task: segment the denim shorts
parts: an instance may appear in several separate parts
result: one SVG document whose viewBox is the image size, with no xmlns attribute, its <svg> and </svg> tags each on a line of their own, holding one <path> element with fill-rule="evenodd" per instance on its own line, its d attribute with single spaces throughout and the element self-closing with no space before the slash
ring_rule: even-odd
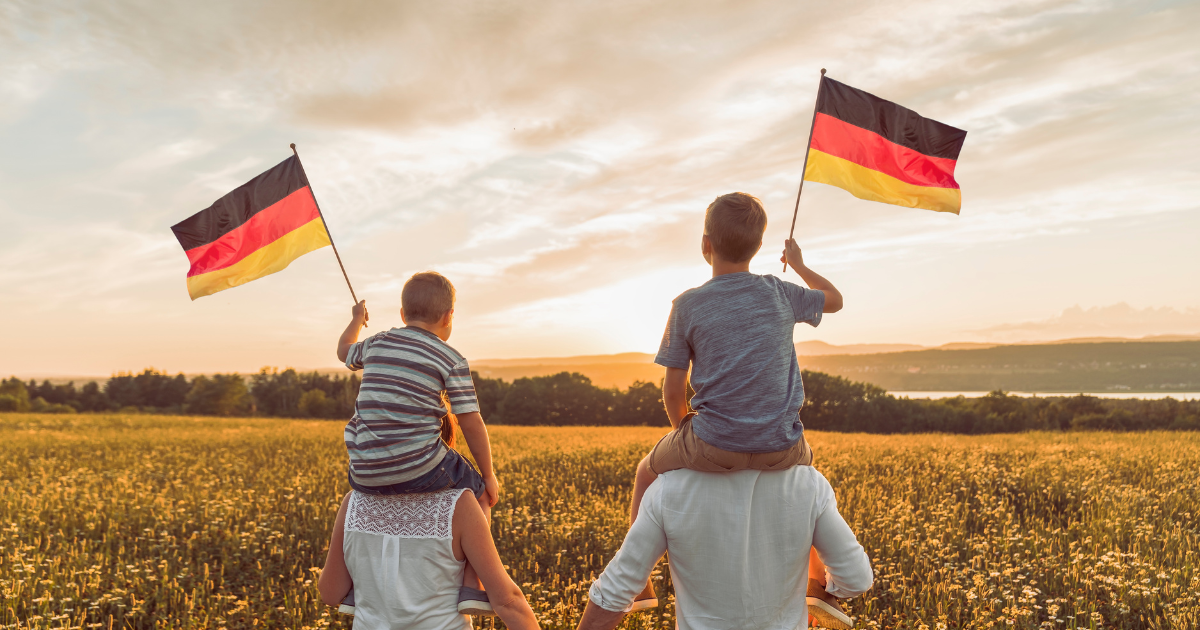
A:
<svg viewBox="0 0 1200 630">
<path fill-rule="evenodd" d="M 453 449 L 447 449 L 446 455 L 438 465 L 420 477 L 405 482 L 382 486 L 365 486 L 355 482 L 352 476 L 348 474 L 349 484 L 354 490 L 368 494 L 389 495 L 426 493 L 449 489 L 464 489 L 472 491 L 477 498 L 484 494 L 485 488 L 482 476 L 472 463 Z"/>
</svg>

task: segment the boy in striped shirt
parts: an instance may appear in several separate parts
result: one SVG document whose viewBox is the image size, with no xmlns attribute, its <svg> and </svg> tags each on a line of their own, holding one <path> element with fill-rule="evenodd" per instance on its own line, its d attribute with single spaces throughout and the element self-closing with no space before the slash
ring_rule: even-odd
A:
<svg viewBox="0 0 1200 630">
<path fill-rule="evenodd" d="M 352 320 L 338 342 L 338 357 L 352 370 L 364 371 L 353 415 L 345 428 L 344 437 L 349 457 L 349 485 L 358 492 L 389 495 L 432 492 L 452 488 L 471 489 L 487 517 L 498 499 L 499 485 L 492 467 L 489 437 L 479 410 L 468 362 L 462 355 L 446 343 L 451 333 L 455 292 L 452 283 L 435 271 L 414 274 L 403 286 L 401 317 L 406 327 L 389 329 L 358 342 L 358 334 L 368 319 L 365 300 L 352 307 Z M 465 614 L 493 614 L 474 570 L 468 564 L 459 600 L 459 611 Z M 480 470 L 442 440 L 444 421 L 452 437 L 455 419 Z"/>
</svg>

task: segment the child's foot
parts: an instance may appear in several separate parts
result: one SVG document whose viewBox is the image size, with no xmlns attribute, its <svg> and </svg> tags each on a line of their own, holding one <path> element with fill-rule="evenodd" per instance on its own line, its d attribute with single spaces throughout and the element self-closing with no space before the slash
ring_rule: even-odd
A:
<svg viewBox="0 0 1200 630">
<path fill-rule="evenodd" d="M 351 589 L 339 605 L 338 611 L 344 614 L 355 615 L 355 604 L 353 587 Z"/>
<path fill-rule="evenodd" d="M 643 591 L 637 595 L 628 612 L 632 612 L 656 608 L 660 605 L 651 582 L 648 581 Z"/>
<path fill-rule="evenodd" d="M 816 620 L 816 626 L 838 630 L 851 630 L 854 626 L 854 621 L 842 609 L 838 599 L 826 591 L 825 587 L 816 580 L 809 578 L 806 600 L 809 614 Z"/>
<path fill-rule="evenodd" d="M 475 616 L 494 616 L 495 613 L 489 601 L 485 591 L 465 586 L 461 586 L 459 592 L 457 609 L 459 613 Z"/>
</svg>

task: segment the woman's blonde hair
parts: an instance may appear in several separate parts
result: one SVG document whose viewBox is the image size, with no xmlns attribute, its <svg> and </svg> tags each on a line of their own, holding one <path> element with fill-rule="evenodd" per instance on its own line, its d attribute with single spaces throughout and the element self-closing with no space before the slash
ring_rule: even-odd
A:
<svg viewBox="0 0 1200 630">
<path fill-rule="evenodd" d="M 454 448 L 456 441 L 456 436 L 458 428 L 458 424 L 455 416 L 451 413 L 447 413 L 441 420 L 440 436 L 443 442 L 450 448 Z"/>
<path fill-rule="evenodd" d="M 441 418 L 440 439 L 450 448 L 454 448 L 456 441 L 456 436 L 458 429 L 458 423 L 455 415 L 450 410 L 450 406 L 447 393 L 444 390 L 441 394 L 442 403 L 447 413 Z"/>
</svg>

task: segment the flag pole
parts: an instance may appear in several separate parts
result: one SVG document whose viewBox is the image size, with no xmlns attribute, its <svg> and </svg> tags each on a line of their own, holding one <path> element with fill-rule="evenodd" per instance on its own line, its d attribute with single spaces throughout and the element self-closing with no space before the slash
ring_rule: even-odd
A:
<svg viewBox="0 0 1200 630">
<path fill-rule="evenodd" d="M 815 125 L 818 104 L 823 86 L 823 78 L 826 72 L 825 67 L 820 70 L 821 79 L 819 83 L 817 98 L 814 108 L 814 112 L 812 122 L 810 126 L 809 142 L 807 143 L 804 161 L 802 168 L 802 175 L 799 187 L 790 231 L 789 232 L 789 241 L 793 238 L 798 212 L 800 197 L 802 192 L 809 154 L 811 147 L 812 136 Z M 782 272 L 786 273 L 787 269 L 786 254 Z"/>
<path fill-rule="evenodd" d="M 324 226 L 329 237 L 331 246 L 334 252 L 355 304 L 357 305 L 358 301 L 345 269 L 335 244 L 334 243 L 326 221 L 315 197 L 315 193 L 312 193 L 311 182 L 310 185 L 310 193 L 313 197 L 314 203 Z M 295 143 L 289 145 L 298 161 L 300 160 Z"/>
</svg>

